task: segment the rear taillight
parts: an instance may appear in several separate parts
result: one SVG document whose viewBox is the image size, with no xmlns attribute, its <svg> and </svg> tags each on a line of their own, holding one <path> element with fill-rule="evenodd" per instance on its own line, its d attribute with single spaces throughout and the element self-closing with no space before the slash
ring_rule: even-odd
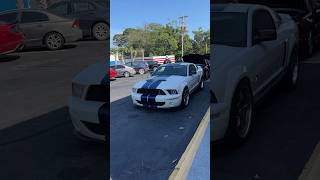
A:
<svg viewBox="0 0 320 180">
<path fill-rule="evenodd" d="M 74 20 L 72 27 L 75 28 L 79 28 L 79 20 Z"/>
</svg>

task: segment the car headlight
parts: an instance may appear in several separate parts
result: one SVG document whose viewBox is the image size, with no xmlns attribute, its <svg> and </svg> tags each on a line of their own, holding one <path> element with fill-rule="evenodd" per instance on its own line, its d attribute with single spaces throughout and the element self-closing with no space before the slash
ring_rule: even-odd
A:
<svg viewBox="0 0 320 180">
<path fill-rule="evenodd" d="M 137 88 L 132 88 L 132 92 L 135 93 L 137 93 Z"/>
<path fill-rule="evenodd" d="M 72 83 L 72 96 L 80 98 L 82 98 L 82 96 L 86 86 L 84 85 L 79 84 L 75 83 Z"/>
<path fill-rule="evenodd" d="M 178 91 L 174 89 L 167 89 L 166 91 L 171 95 L 178 94 Z"/>
</svg>

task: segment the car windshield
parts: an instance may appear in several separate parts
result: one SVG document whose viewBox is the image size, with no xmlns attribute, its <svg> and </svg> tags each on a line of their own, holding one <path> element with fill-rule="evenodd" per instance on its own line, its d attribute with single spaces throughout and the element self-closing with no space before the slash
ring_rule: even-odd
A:
<svg viewBox="0 0 320 180">
<path fill-rule="evenodd" d="M 245 13 L 231 12 L 211 12 L 211 21 L 212 21 L 211 25 L 211 29 L 213 29 L 212 33 L 213 44 L 219 44 L 223 45 L 241 47 L 245 47 L 247 43 L 247 14 Z"/>
<path fill-rule="evenodd" d="M 172 75 L 183 76 L 187 76 L 187 66 L 183 65 L 170 65 L 166 66 L 160 66 L 153 74 L 153 76 L 168 76 Z"/>
</svg>

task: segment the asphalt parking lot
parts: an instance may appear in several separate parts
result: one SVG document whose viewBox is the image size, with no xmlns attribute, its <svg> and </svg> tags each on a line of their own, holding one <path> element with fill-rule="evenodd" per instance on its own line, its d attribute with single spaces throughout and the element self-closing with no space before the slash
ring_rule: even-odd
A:
<svg viewBox="0 0 320 180">
<path fill-rule="evenodd" d="M 167 179 L 172 172 L 186 148 L 208 108 L 209 102 L 202 101 L 208 98 L 208 88 L 197 92 L 190 98 L 190 104 L 186 109 L 180 110 L 160 110 L 139 108 L 133 105 L 130 95 L 131 89 L 134 83 L 149 76 L 147 75 L 137 75 L 130 78 L 120 78 L 110 83 L 111 92 L 111 101 L 110 142 L 111 146 L 110 151 L 110 172 L 113 180 L 131 179 L 132 180 L 142 180 L 147 179 L 160 180 Z"/>
<path fill-rule="evenodd" d="M 319 111 L 320 107 L 319 103 L 320 97 L 320 51 L 311 58 L 301 63 L 301 74 L 298 87 L 295 91 L 288 93 L 279 88 L 274 90 L 257 109 L 255 116 L 255 122 L 251 136 L 246 143 L 239 147 L 235 148 L 231 148 L 220 145 L 211 145 L 212 161 L 211 166 L 212 170 L 211 174 L 213 179 L 242 180 L 258 179 L 265 180 L 297 180 L 314 149 L 320 139 L 319 129 L 320 125 Z"/>
<path fill-rule="evenodd" d="M 71 80 L 75 75 L 87 66 L 104 59 L 108 56 L 106 49 L 106 42 L 90 41 L 82 41 L 77 43 L 66 46 L 64 49 L 56 51 L 48 51 L 44 49 L 29 50 L 0 57 L 0 112 L 1 116 L 0 125 L 0 179 L 31 179 L 35 180 L 58 179 L 106 179 L 107 161 L 105 145 L 80 141 L 73 134 L 73 128 L 68 114 L 68 110 L 66 106 L 67 97 L 71 94 Z"/>
</svg>

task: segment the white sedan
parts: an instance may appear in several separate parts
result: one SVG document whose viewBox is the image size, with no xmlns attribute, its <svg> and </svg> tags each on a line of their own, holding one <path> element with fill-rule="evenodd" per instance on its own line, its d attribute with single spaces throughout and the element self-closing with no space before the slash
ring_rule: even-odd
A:
<svg viewBox="0 0 320 180">
<path fill-rule="evenodd" d="M 288 89 L 293 89 L 296 87 L 299 75 L 298 49 L 298 30 L 296 24 L 288 15 L 278 14 L 269 8 L 260 5 L 238 4 L 221 4 L 212 6 L 211 19 L 214 34 L 213 43 L 211 46 L 212 64 L 210 88 L 212 105 L 211 108 L 211 140 L 214 141 L 223 139 L 229 142 L 237 144 L 245 141 L 250 132 L 253 119 L 252 113 L 254 105 L 275 85 L 280 82 Z"/>
<path fill-rule="evenodd" d="M 72 84 L 72 96 L 68 97 L 68 101 L 69 113 L 73 124 L 75 129 L 75 134 L 83 139 L 88 140 L 105 140 L 105 136 L 107 129 L 107 121 L 109 110 L 109 75 L 110 74 L 106 73 L 107 66 L 106 62 L 102 62 L 92 65 L 85 69 L 81 72 L 73 79 Z"/>
<path fill-rule="evenodd" d="M 203 72 L 201 67 L 191 63 L 178 63 L 174 64 L 170 64 L 162 65 L 153 73 L 151 78 L 141 81 L 134 85 L 131 96 L 133 103 L 138 106 L 142 106 L 152 108 L 163 108 L 184 107 L 188 106 L 190 94 L 198 88 L 202 89 L 204 87 L 204 83 L 202 78 Z"/>
</svg>

